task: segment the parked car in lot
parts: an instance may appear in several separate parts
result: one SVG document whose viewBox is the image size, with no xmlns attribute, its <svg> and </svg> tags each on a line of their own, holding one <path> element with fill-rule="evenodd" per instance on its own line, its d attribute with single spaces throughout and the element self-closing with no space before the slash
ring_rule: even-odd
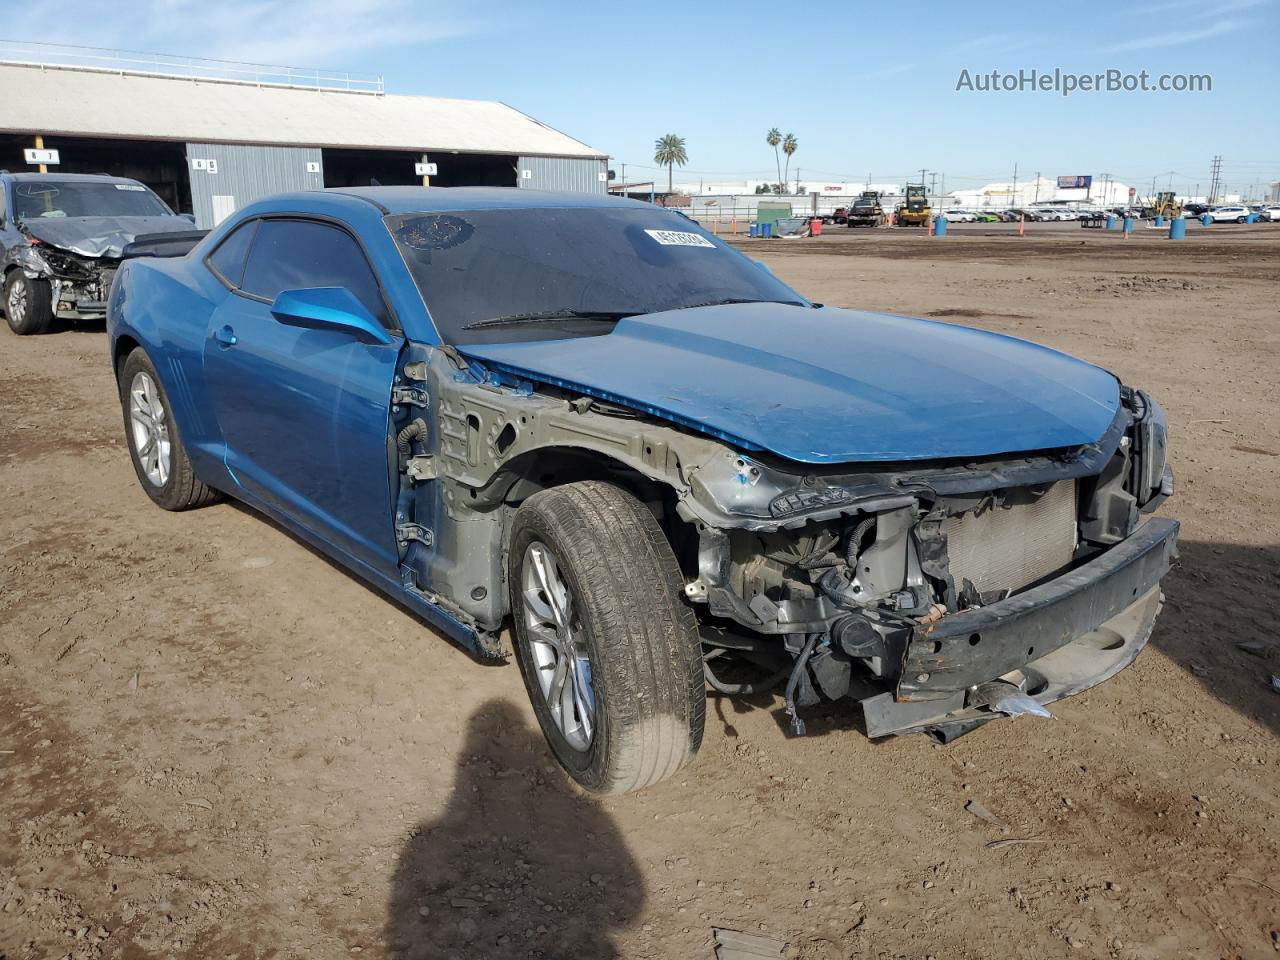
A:
<svg viewBox="0 0 1280 960">
<path fill-rule="evenodd" d="M 948 221 L 956 223 L 970 223 L 977 222 L 977 218 L 972 212 L 957 208 L 943 210 L 943 214 Z"/>
<path fill-rule="evenodd" d="M 1249 209 L 1242 205 L 1222 205 L 1212 207 L 1206 212 L 1213 222 L 1226 222 L 1245 223 L 1250 213 Z"/>
<path fill-rule="evenodd" d="M 674 774 L 700 747 L 707 685 L 732 696 L 781 687 L 794 734 L 803 733 L 803 709 L 824 697 L 858 702 L 870 737 L 923 731 L 946 741 L 1000 716 L 1026 714 L 1106 680 L 1135 659 L 1151 632 L 1179 525 L 1149 514 L 1172 492 L 1164 414 L 1153 398 L 1097 367 L 1034 344 L 953 324 L 816 305 L 700 226 L 649 204 L 595 196 L 514 190 L 380 187 L 296 193 L 254 202 L 229 218 L 184 258 L 126 260 L 115 278 L 107 324 L 130 454 L 140 485 L 159 507 L 181 511 L 229 495 L 251 505 L 395 598 L 482 658 L 504 657 L 498 635 L 510 623 L 526 688 L 555 757 L 588 790 L 634 790 Z"/>
<path fill-rule="evenodd" d="M 1265 205 L 1259 214 L 1259 219 L 1270 222 L 1280 222 L 1280 205 Z"/>
<path fill-rule="evenodd" d="M 3 275 L 3 307 L 10 330 L 20 335 L 46 332 L 55 317 L 72 319 L 101 318 L 105 313 L 108 292 L 125 247 L 141 238 L 162 234 L 177 240 L 187 237 L 186 247 L 201 235 L 189 218 L 176 214 L 146 186 L 136 180 L 100 175 L 12 173 L 0 172 L 0 271 Z"/>
<path fill-rule="evenodd" d="M 1000 222 L 1001 218 L 996 213 L 985 210 L 974 211 L 973 216 L 977 222 L 988 223 Z"/>
</svg>

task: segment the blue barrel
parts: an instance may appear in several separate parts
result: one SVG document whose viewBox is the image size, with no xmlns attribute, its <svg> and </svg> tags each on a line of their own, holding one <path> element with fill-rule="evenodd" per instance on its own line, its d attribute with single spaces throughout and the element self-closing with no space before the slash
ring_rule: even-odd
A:
<svg viewBox="0 0 1280 960">
<path fill-rule="evenodd" d="M 1212 217 L 1207 213 L 1206 213 L 1201 216 L 1200 220 L 1203 226 L 1210 226 L 1214 222 Z"/>
<path fill-rule="evenodd" d="M 1156 215 L 1154 218 L 1154 224 L 1156 227 L 1160 227 L 1164 225 L 1164 217 L 1161 215 Z"/>
<path fill-rule="evenodd" d="M 1107 214 L 1105 228 L 1108 230 L 1114 230 L 1116 226 L 1117 217 L 1113 214 Z"/>
<path fill-rule="evenodd" d="M 948 219 L 944 216 L 940 215 L 935 219 L 934 230 L 934 236 L 943 236 L 946 234 L 948 226 Z"/>
<path fill-rule="evenodd" d="M 755 223 L 751 223 L 749 226 L 749 237 L 757 237 L 759 234 L 759 226 Z"/>
<path fill-rule="evenodd" d="M 1132 233 L 1134 228 L 1134 217 L 1126 216 L 1123 222 L 1123 232 L 1127 234 Z"/>
<path fill-rule="evenodd" d="M 1170 220 L 1169 239 L 1180 239 L 1185 237 L 1186 229 L 1186 218 L 1178 217 Z"/>
<path fill-rule="evenodd" d="M 772 230 L 773 224 L 768 222 L 760 224 L 761 237 L 770 238 L 772 235 Z"/>
<path fill-rule="evenodd" d="M 1247 215 L 1245 223 L 1252 224 L 1257 222 L 1258 217 L 1257 213 L 1252 212 Z"/>
</svg>

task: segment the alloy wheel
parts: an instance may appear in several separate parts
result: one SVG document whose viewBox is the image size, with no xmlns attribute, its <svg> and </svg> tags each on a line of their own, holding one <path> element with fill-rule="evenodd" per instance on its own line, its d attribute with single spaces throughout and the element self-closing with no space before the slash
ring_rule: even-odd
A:
<svg viewBox="0 0 1280 960">
<path fill-rule="evenodd" d="M 573 593 L 562 575 L 557 557 L 543 542 L 533 541 L 525 550 L 522 569 L 522 590 L 525 624 L 531 658 L 538 685 L 556 727 L 573 749 L 583 753 L 590 747 L 596 726 L 596 703 L 591 664 L 576 611 Z"/>
<path fill-rule="evenodd" d="M 167 483 L 171 469 L 171 444 L 165 409 L 157 385 L 147 372 L 139 372 L 133 377 L 129 392 L 129 414 L 133 445 L 147 480 L 156 487 L 162 487 Z"/>
<path fill-rule="evenodd" d="M 11 283 L 7 303 L 7 311 L 8 317 L 13 324 L 21 324 L 25 319 L 27 307 L 27 295 L 26 284 L 22 282 Z"/>
</svg>

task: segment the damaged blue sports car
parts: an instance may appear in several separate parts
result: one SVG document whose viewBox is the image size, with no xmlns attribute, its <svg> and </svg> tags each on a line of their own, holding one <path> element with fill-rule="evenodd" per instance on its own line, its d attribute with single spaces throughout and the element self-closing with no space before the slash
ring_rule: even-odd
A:
<svg viewBox="0 0 1280 960">
<path fill-rule="evenodd" d="M 1136 658 L 1152 631 L 1179 526 L 1150 514 L 1172 491 L 1163 411 L 1151 397 L 1099 368 L 1029 342 L 943 323 L 814 304 L 728 245 L 672 211 L 622 199 L 513 190 L 384 187 L 286 194 L 246 206 L 183 256 L 125 260 L 112 287 L 107 320 L 129 447 L 140 484 L 159 506 L 178 511 L 230 496 L 252 505 L 403 603 L 481 658 L 503 658 L 505 627 L 541 726 L 558 761 L 588 790 L 621 791 L 652 785 L 680 769 L 700 748 L 708 687 L 727 696 L 779 690 L 794 734 L 803 734 L 805 710 L 823 698 L 855 700 L 871 738 L 919 731 L 946 741 L 1004 715 L 1034 714 L 1113 675 Z"/>
</svg>

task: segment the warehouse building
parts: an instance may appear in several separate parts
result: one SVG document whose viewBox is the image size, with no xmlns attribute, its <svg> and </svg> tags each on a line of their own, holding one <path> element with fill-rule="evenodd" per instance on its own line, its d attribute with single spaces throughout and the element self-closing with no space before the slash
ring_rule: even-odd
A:
<svg viewBox="0 0 1280 960">
<path fill-rule="evenodd" d="M 381 183 L 385 185 L 498 186 L 606 193 L 607 156 L 503 103 L 387 94 L 380 80 L 364 85 L 316 77 L 301 83 L 171 74 L 126 60 L 119 68 L 0 60 L 0 170 L 119 174 L 146 182 L 177 211 L 194 214 L 198 227 L 210 228 L 238 207 L 263 196 L 284 191 Z"/>
</svg>

